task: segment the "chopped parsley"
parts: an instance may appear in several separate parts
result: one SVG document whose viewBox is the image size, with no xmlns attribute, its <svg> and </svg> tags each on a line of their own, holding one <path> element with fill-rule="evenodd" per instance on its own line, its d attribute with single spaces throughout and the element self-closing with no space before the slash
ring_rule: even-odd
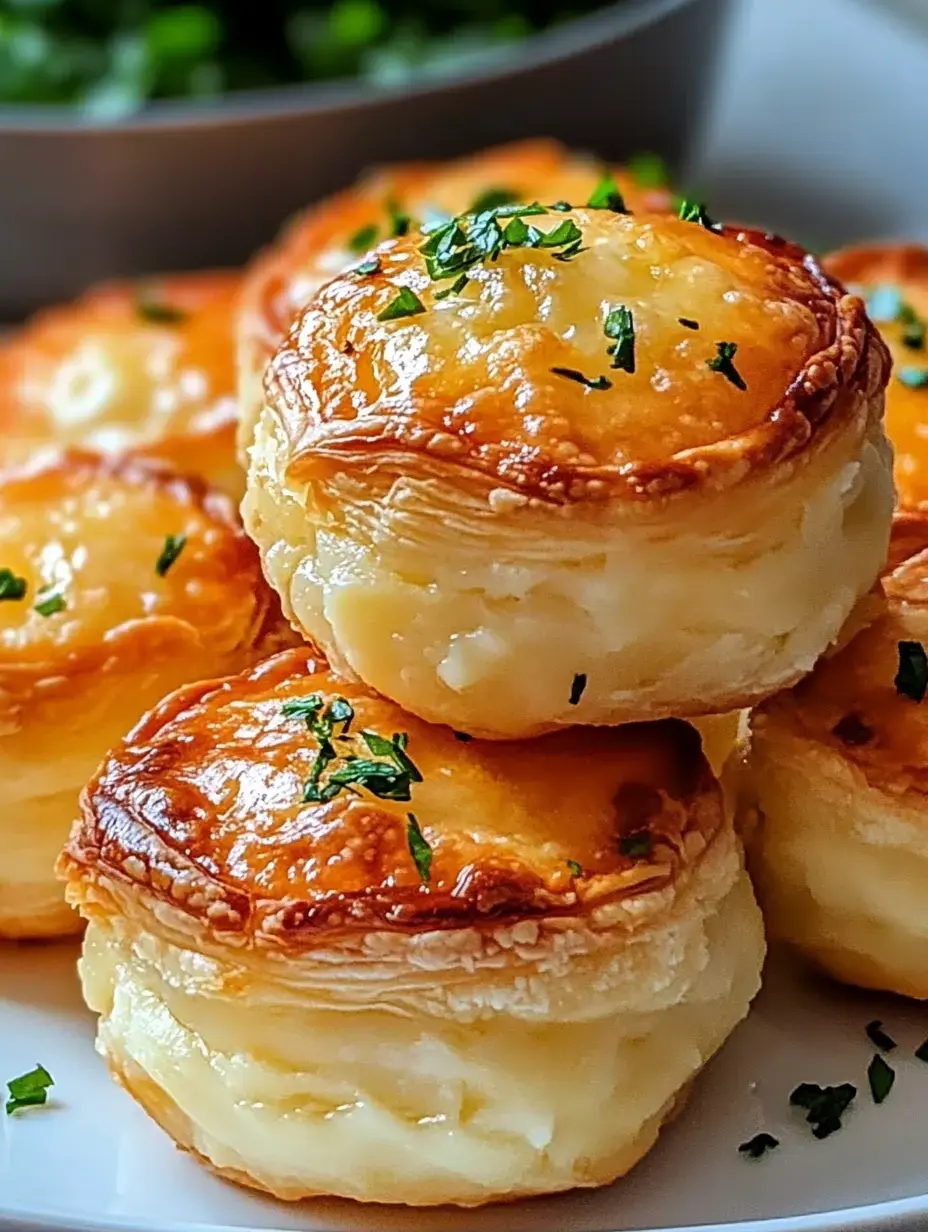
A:
<svg viewBox="0 0 928 1232">
<path fill-rule="evenodd" d="M 623 305 L 609 311 L 604 324 L 604 331 L 607 337 L 614 340 L 613 344 L 607 348 L 607 353 L 613 356 L 612 367 L 633 374 L 636 368 L 635 347 L 635 330 L 633 316 L 631 310 Z"/>
<path fill-rule="evenodd" d="M 568 212 L 574 208 L 570 202 L 562 199 L 555 202 L 550 207 L 553 211 L 564 212 Z"/>
<path fill-rule="evenodd" d="M 889 1052 L 893 1050 L 897 1047 L 897 1043 L 883 1029 L 883 1022 L 880 1020 L 873 1020 L 866 1025 L 865 1032 L 872 1043 L 878 1048 L 885 1052 Z"/>
<path fill-rule="evenodd" d="M 477 196 L 470 206 L 468 212 L 475 214 L 516 203 L 520 200 L 521 194 L 515 190 L 501 186 L 489 187 Z"/>
<path fill-rule="evenodd" d="M 48 1089 L 55 1085 L 52 1077 L 42 1065 L 38 1064 L 33 1070 L 9 1081 L 7 1085 L 9 1095 L 5 1107 L 8 1116 L 24 1108 L 46 1104 L 48 1096 Z"/>
<path fill-rule="evenodd" d="M 380 272 L 381 268 L 381 261 L 379 257 L 375 255 L 367 258 L 355 267 L 353 272 L 363 276 L 368 276 Z"/>
<path fill-rule="evenodd" d="M 670 174 L 665 160 L 658 154 L 651 152 L 641 152 L 630 157 L 626 165 L 628 172 L 638 187 L 645 188 L 660 188 L 670 186 Z"/>
<path fill-rule="evenodd" d="M 583 872 L 581 864 L 577 861 L 569 858 L 566 862 L 567 867 L 573 877 L 578 877 L 582 876 Z"/>
<path fill-rule="evenodd" d="M 897 374 L 899 381 L 906 387 L 913 390 L 920 390 L 928 387 L 928 369 L 912 367 L 904 367 L 897 370 Z"/>
<path fill-rule="evenodd" d="M 652 840 L 650 832 L 646 830 L 640 830 L 621 836 L 619 843 L 619 850 L 622 855 L 631 859 L 645 859 L 650 857 L 652 849 Z"/>
<path fill-rule="evenodd" d="M 441 300 L 453 295 L 459 295 L 464 289 L 469 281 L 469 277 L 466 273 L 462 273 L 453 283 L 439 291 L 434 293 L 435 300 Z"/>
<path fill-rule="evenodd" d="M 692 330 L 698 330 L 701 328 L 697 320 L 682 317 L 677 319 L 681 325 L 687 329 Z"/>
<path fill-rule="evenodd" d="M 23 599 L 27 592 L 28 585 L 26 579 L 19 576 L 8 568 L 0 568 L 0 600 L 18 601 Z"/>
<path fill-rule="evenodd" d="M 44 617 L 50 617 L 65 610 L 67 605 L 64 597 L 59 593 L 54 592 L 48 593 L 40 591 L 38 600 L 34 606 L 34 610 L 40 615 Z"/>
<path fill-rule="evenodd" d="M 874 1103 L 878 1105 L 883 1103 L 889 1094 L 895 1082 L 895 1072 L 880 1054 L 875 1054 L 870 1063 L 867 1073 L 870 1090 Z"/>
<path fill-rule="evenodd" d="M 479 263 L 497 261 L 504 249 L 518 247 L 562 249 L 555 255 L 565 260 L 577 254 L 583 233 L 572 219 L 566 219 L 550 232 L 546 233 L 525 223 L 524 219 L 549 214 L 548 208 L 536 202 L 529 204 L 502 206 L 472 214 L 462 214 L 430 230 L 424 244 L 420 247 L 430 278 L 434 281 L 455 280 Z"/>
<path fill-rule="evenodd" d="M 750 1159 L 760 1159 L 769 1151 L 775 1149 L 780 1145 L 779 1140 L 768 1133 L 761 1132 L 749 1140 L 740 1144 L 737 1151 Z"/>
<path fill-rule="evenodd" d="M 409 232 L 412 222 L 411 215 L 401 208 L 395 199 L 391 197 L 387 200 L 386 205 L 390 227 L 390 235 L 395 238 L 405 236 Z"/>
<path fill-rule="evenodd" d="M 348 240 L 347 245 L 352 254 L 360 255 L 368 251 L 375 243 L 378 237 L 379 229 L 376 224 L 372 223 L 359 228 Z"/>
<path fill-rule="evenodd" d="M 679 201 L 678 217 L 683 221 L 697 224 L 708 230 L 718 231 L 718 224 L 709 216 L 703 203 L 684 198 Z"/>
<path fill-rule="evenodd" d="M 184 310 L 163 300 L 156 299 L 143 292 L 136 301 L 136 312 L 141 319 L 149 323 L 175 325 L 184 321 L 189 314 Z"/>
<path fill-rule="evenodd" d="M 470 735 L 462 731 L 454 730 L 453 733 L 455 739 L 460 742 L 471 742 L 474 738 Z"/>
<path fill-rule="evenodd" d="M 832 728 L 832 733 L 845 744 L 851 746 L 859 746 L 868 743 L 873 737 L 873 730 L 866 724 L 858 713 L 852 712 L 843 716 Z"/>
<path fill-rule="evenodd" d="M 806 1120 L 812 1127 L 812 1134 L 819 1139 L 824 1139 L 842 1128 L 841 1118 L 857 1095 L 857 1089 L 850 1083 L 825 1087 L 810 1083 L 802 1083 L 794 1089 L 790 1096 L 790 1104 L 806 1110 Z"/>
<path fill-rule="evenodd" d="M 432 851 L 431 847 L 423 835 L 416 817 L 411 811 L 407 816 L 407 844 L 421 881 L 424 884 L 428 884 L 430 880 L 432 857 Z"/>
<path fill-rule="evenodd" d="M 616 213 L 624 214 L 628 212 L 625 202 L 614 175 L 610 172 L 606 172 L 596 186 L 587 202 L 588 208 L 609 210 Z"/>
<path fill-rule="evenodd" d="M 377 320 L 384 322 L 416 315 L 426 311 L 425 306 L 417 295 L 411 288 L 403 287 L 396 296 L 382 311 L 377 314 Z"/>
<path fill-rule="evenodd" d="M 155 570 L 158 576 L 164 578 L 184 550 L 187 540 L 187 536 L 183 534 L 166 536 L 162 550 L 155 564 Z"/>
<path fill-rule="evenodd" d="M 920 318 L 910 309 L 912 317 L 904 322 L 901 334 L 901 341 L 905 347 L 915 350 L 924 350 L 926 335 L 928 331 L 928 326 L 924 320 Z"/>
<path fill-rule="evenodd" d="M 568 379 L 585 386 L 589 389 L 603 391 L 612 387 L 612 381 L 603 375 L 593 378 L 588 377 L 578 370 L 567 367 L 554 367 L 549 370 L 554 374 Z"/>
<path fill-rule="evenodd" d="M 707 366 L 713 371 L 722 375 L 732 384 L 741 391 L 747 391 L 747 385 L 743 378 L 736 368 L 733 361 L 738 349 L 738 344 L 726 340 L 716 343 L 717 355 L 707 361 Z"/>
<path fill-rule="evenodd" d="M 921 1061 L 928 1062 L 928 1038 L 914 1051 L 914 1056 Z"/>
<path fill-rule="evenodd" d="M 917 641 L 899 641 L 898 646 L 898 668 L 894 681 L 896 692 L 918 703 L 922 701 L 928 688 L 928 657 L 922 644 Z"/>
<path fill-rule="evenodd" d="M 574 675 L 571 687 L 569 699 L 569 704 L 575 706 L 578 704 L 586 688 L 587 682 L 587 677 L 586 673 L 578 673 Z"/>
</svg>

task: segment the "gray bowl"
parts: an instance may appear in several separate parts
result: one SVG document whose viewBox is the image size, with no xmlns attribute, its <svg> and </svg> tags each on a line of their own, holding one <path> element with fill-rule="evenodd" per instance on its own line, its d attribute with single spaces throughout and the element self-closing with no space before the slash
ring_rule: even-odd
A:
<svg viewBox="0 0 928 1232">
<path fill-rule="evenodd" d="M 656 150 L 678 167 L 701 121 L 710 94 L 723 20 L 731 0 L 626 0 L 526 40 L 518 49 L 467 75 L 393 91 L 347 82 L 238 93 L 214 102 L 158 102 L 127 122 L 88 122 L 65 107 L 0 108 L 0 165 L 4 170 L 4 189 L 0 197 L 0 316 L 11 320 L 44 303 L 66 298 L 102 277 L 241 263 L 297 208 L 349 182 L 366 165 L 399 159 L 447 156 L 527 135 L 550 135 L 612 159 L 638 150 Z"/>
</svg>

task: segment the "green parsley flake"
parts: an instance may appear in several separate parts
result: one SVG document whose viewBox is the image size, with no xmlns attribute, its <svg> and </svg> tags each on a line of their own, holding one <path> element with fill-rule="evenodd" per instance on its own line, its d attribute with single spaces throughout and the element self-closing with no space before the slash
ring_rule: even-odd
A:
<svg viewBox="0 0 928 1232">
<path fill-rule="evenodd" d="M 165 577 L 184 549 L 187 541 L 187 536 L 183 534 L 166 536 L 162 550 L 156 562 L 155 569 L 158 576 Z"/>
<path fill-rule="evenodd" d="M 575 860 L 569 858 L 566 862 L 567 867 L 573 877 L 579 877 L 583 875 L 583 870 L 581 864 Z"/>
<path fill-rule="evenodd" d="M 28 585 L 26 579 L 19 576 L 8 568 L 0 568 L 0 601 L 18 601 L 23 599 L 27 593 Z"/>
<path fill-rule="evenodd" d="M 504 249 L 519 247 L 562 248 L 563 252 L 552 254 L 563 260 L 577 254 L 583 234 L 573 220 L 565 220 L 549 234 L 524 224 L 524 218 L 549 214 L 548 208 L 536 202 L 530 204 L 506 206 L 472 215 L 462 214 L 429 231 L 425 242 L 420 248 L 430 277 L 434 282 L 455 279 L 478 264 L 497 261 Z M 510 224 L 504 229 L 500 222 L 510 219 L 519 221 L 516 226 Z"/>
<path fill-rule="evenodd" d="M 900 382 L 909 389 L 918 390 L 928 388 L 928 369 L 912 367 L 904 367 L 897 370 L 897 376 Z"/>
<path fill-rule="evenodd" d="M 613 356 L 612 368 L 622 370 L 632 374 L 636 371 L 635 344 L 635 328 L 631 310 L 624 306 L 619 306 L 609 312 L 604 323 L 604 331 L 607 337 L 616 341 L 607 349 L 607 353 Z"/>
<path fill-rule="evenodd" d="M 52 1077 L 43 1066 L 37 1065 L 33 1070 L 7 1082 L 9 1096 L 5 1105 L 7 1116 L 25 1108 L 47 1104 L 48 1091 L 54 1084 Z"/>
<path fill-rule="evenodd" d="M 872 1043 L 878 1048 L 885 1052 L 889 1052 L 893 1050 L 897 1047 L 897 1043 L 883 1029 L 883 1022 L 880 1020 L 873 1020 L 866 1025 L 865 1030 L 866 1034 Z"/>
<path fill-rule="evenodd" d="M 411 288 L 403 287 L 396 296 L 382 311 L 377 314 L 377 319 L 383 322 L 395 320 L 420 314 L 426 311 L 425 306 L 419 297 Z"/>
<path fill-rule="evenodd" d="M 455 730 L 453 733 L 455 739 L 460 742 L 470 742 L 473 740 L 473 736 L 465 732 Z"/>
<path fill-rule="evenodd" d="M 652 839 L 649 831 L 642 830 L 623 835 L 619 841 L 619 849 L 621 854 L 627 858 L 634 859 L 645 859 L 650 857 L 652 849 Z"/>
<path fill-rule="evenodd" d="M 413 813 L 407 813 L 407 845 L 422 883 L 429 884 L 432 861 L 432 851 L 431 847 L 423 835 L 416 817 Z"/>
<path fill-rule="evenodd" d="M 376 224 L 371 223 L 360 228 L 348 239 L 347 245 L 349 250 L 356 255 L 360 255 L 368 251 L 375 243 L 378 237 L 379 229 Z"/>
<path fill-rule="evenodd" d="M 587 202 L 588 208 L 599 209 L 606 209 L 616 213 L 625 214 L 629 212 L 614 175 L 610 172 L 606 172 L 596 186 Z"/>
<path fill-rule="evenodd" d="M 714 222 L 708 214 L 704 204 L 700 202 L 684 198 L 679 201 L 678 217 L 683 221 L 695 223 L 708 230 L 714 231 L 718 230 L 718 224 Z"/>
<path fill-rule="evenodd" d="M 914 1056 L 922 1062 L 928 1062 L 928 1038 L 914 1051 Z"/>
<path fill-rule="evenodd" d="M 652 152 L 641 152 L 630 157 L 627 163 L 627 170 L 637 185 L 642 188 L 663 188 L 669 186 L 671 178 L 666 162 L 660 155 Z"/>
<path fill-rule="evenodd" d="M 867 1071 L 870 1090 L 874 1103 L 878 1105 L 883 1103 L 888 1096 L 895 1082 L 895 1072 L 880 1054 L 874 1054 Z"/>
<path fill-rule="evenodd" d="M 153 298 L 149 294 L 142 292 L 136 302 L 136 312 L 140 318 L 148 323 L 174 325 L 182 323 L 189 315 L 186 311 L 165 301 Z"/>
<path fill-rule="evenodd" d="M 40 615 L 44 617 L 50 617 L 65 610 L 67 605 L 63 596 L 59 593 L 54 592 L 50 593 L 40 592 L 38 600 L 34 606 L 34 610 Z"/>
<path fill-rule="evenodd" d="M 587 682 L 587 677 L 586 673 L 576 673 L 573 678 L 569 699 L 569 704 L 575 706 L 578 704 L 586 688 Z"/>
<path fill-rule="evenodd" d="M 852 1084 L 846 1083 L 836 1087 L 832 1086 L 821 1087 L 817 1084 L 802 1083 L 790 1094 L 790 1104 L 806 1110 L 806 1120 L 812 1127 L 812 1134 L 819 1139 L 824 1139 L 842 1128 L 841 1118 L 857 1095 L 857 1089 Z"/>
<path fill-rule="evenodd" d="M 510 188 L 498 186 L 499 187 L 489 187 L 479 194 L 469 207 L 468 213 L 476 214 L 519 202 L 522 194 Z"/>
<path fill-rule="evenodd" d="M 399 206 L 395 199 L 391 197 L 387 200 L 386 205 L 390 226 L 390 235 L 395 238 L 405 236 L 409 232 L 412 222 L 411 216 Z"/>
<path fill-rule="evenodd" d="M 680 317 L 678 320 L 681 325 L 687 329 L 697 331 L 700 329 L 699 322 L 693 319 Z"/>
<path fill-rule="evenodd" d="M 735 367 L 733 361 L 738 349 L 738 344 L 726 341 L 716 343 L 717 355 L 707 361 L 707 366 L 713 371 L 722 375 L 732 384 L 741 391 L 747 391 L 747 384 Z"/>
<path fill-rule="evenodd" d="M 922 644 L 916 641 L 901 641 L 897 643 L 898 655 L 898 668 L 894 681 L 896 692 L 919 704 L 923 700 L 928 689 L 928 657 Z"/>
<path fill-rule="evenodd" d="M 779 1140 L 768 1133 L 761 1132 L 749 1140 L 740 1144 L 738 1148 L 739 1153 L 750 1159 L 759 1159 L 780 1145 Z"/>
<path fill-rule="evenodd" d="M 549 370 L 554 374 L 576 382 L 592 390 L 604 391 L 612 387 L 612 381 L 603 375 L 593 378 L 588 377 L 578 370 L 567 367 L 554 367 Z"/>
<path fill-rule="evenodd" d="M 364 276 L 373 275 L 381 271 L 381 259 L 375 255 L 367 258 L 354 268 L 354 273 Z"/>
<path fill-rule="evenodd" d="M 553 203 L 550 208 L 554 211 L 563 212 L 569 212 L 574 208 L 571 203 L 565 200 L 560 200 Z"/>
</svg>

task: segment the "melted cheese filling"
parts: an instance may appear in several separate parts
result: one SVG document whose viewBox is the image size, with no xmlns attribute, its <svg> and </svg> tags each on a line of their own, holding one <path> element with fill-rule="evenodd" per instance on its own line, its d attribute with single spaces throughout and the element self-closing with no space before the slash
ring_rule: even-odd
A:
<svg viewBox="0 0 928 1232">
<path fill-rule="evenodd" d="M 686 936 L 683 969 L 659 969 L 663 951 L 653 954 L 651 1008 L 625 1007 L 616 996 L 606 1014 L 591 979 L 595 1017 L 580 1003 L 573 1019 L 553 1014 L 540 1021 L 522 1019 L 509 1005 L 475 1019 L 449 1012 L 417 1011 L 385 997 L 357 1001 L 304 990 L 218 977 L 208 961 L 142 934 L 132 939 L 99 923 L 90 925 L 81 968 L 87 1002 L 100 1014 L 99 1049 L 161 1123 L 215 1166 L 286 1198 L 325 1192 L 370 1201 L 466 1204 L 607 1182 L 628 1170 L 650 1148 L 681 1093 L 746 1012 L 758 985 L 764 941 L 750 885 L 742 870 L 719 899 L 705 905 L 692 898 L 681 926 Z M 668 982 L 679 988 L 668 1005 L 664 993 Z M 529 970 L 512 981 L 533 981 Z"/>
</svg>

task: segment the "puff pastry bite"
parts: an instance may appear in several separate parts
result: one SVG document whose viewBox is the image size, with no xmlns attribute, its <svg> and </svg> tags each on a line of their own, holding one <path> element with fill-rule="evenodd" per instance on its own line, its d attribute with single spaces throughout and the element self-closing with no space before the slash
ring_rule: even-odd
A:
<svg viewBox="0 0 928 1232">
<path fill-rule="evenodd" d="M 748 705 L 808 671 L 871 587 L 884 560 L 892 505 L 891 462 L 880 419 L 889 358 L 859 299 L 846 295 L 803 251 L 773 237 L 663 217 L 580 209 L 451 223 L 446 230 L 387 242 L 369 264 L 331 280 L 307 305 L 268 370 L 266 400 L 252 452 L 244 516 L 287 614 L 341 666 L 418 715 L 489 737 L 520 737 L 575 723 L 595 724 L 724 711 Z"/>
<path fill-rule="evenodd" d="M 889 566 L 882 582 L 887 607 L 883 615 L 794 689 L 767 701 L 754 716 L 749 791 L 757 818 L 751 854 L 771 933 L 793 943 L 833 976 L 850 983 L 920 998 L 928 998 L 928 703 L 922 701 L 928 678 L 928 511 L 912 511 L 896 515 Z"/>
<path fill-rule="evenodd" d="M 829 270 L 866 298 L 871 319 L 876 323 L 893 356 L 894 368 L 886 399 L 886 430 L 895 450 L 895 479 L 899 503 L 904 506 L 928 501 L 928 331 L 928 249 L 917 245 L 876 245 L 842 250 L 827 259 Z"/>
<path fill-rule="evenodd" d="M 131 451 L 165 460 L 180 470 L 205 475 L 212 483 L 240 497 L 244 478 L 234 456 L 236 411 L 233 323 L 241 276 L 233 271 L 211 271 L 105 284 L 92 288 L 75 302 L 42 310 L 0 349 L 0 462 L 20 462 L 48 446 L 83 447 L 106 453 Z"/>
<path fill-rule="evenodd" d="M 524 743 L 460 742 L 448 728 L 429 727 L 363 687 L 339 677 L 302 647 L 234 678 L 190 687 L 167 699 L 108 756 L 82 796 L 82 814 L 61 862 L 69 897 L 89 920 L 81 969 L 86 1000 L 100 1016 L 98 1046 L 117 1077 L 178 1143 L 230 1178 L 289 1199 L 330 1193 L 366 1201 L 466 1205 L 610 1182 L 646 1153 L 699 1069 L 744 1015 L 757 987 L 764 948 L 761 923 L 736 837 L 692 727 L 676 721 L 610 730 L 579 729 Z"/>
<path fill-rule="evenodd" d="M 257 554 L 237 521 L 231 501 L 201 484 L 142 462 L 112 462 L 88 453 L 72 453 L 0 479 L 0 781 L 4 786 L 0 820 L 0 937 L 49 936 L 77 929 L 79 918 L 65 906 L 54 863 L 76 816 L 79 790 L 106 750 L 171 689 L 189 681 L 242 668 L 288 642 L 275 597 L 262 582 Z"/>
<path fill-rule="evenodd" d="M 251 443 L 262 403 L 264 370 L 299 311 L 318 288 L 349 265 L 357 263 L 376 243 L 404 231 L 412 219 L 428 223 L 479 205 L 515 201 L 586 202 L 602 177 L 602 163 L 590 156 L 575 152 L 550 139 L 534 139 L 493 148 L 449 162 L 418 162 L 383 168 L 364 175 L 357 184 L 296 216 L 271 248 L 259 255 L 246 273 L 239 330 L 240 447 L 242 454 Z M 616 167 L 613 171 L 623 196 L 635 210 L 663 211 L 671 207 L 672 195 L 666 186 Z"/>
</svg>

